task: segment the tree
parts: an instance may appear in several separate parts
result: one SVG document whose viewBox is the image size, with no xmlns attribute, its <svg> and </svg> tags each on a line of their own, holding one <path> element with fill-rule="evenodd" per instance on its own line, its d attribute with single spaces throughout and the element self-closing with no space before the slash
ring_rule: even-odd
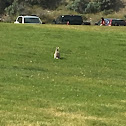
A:
<svg viewBox="0 0 126 126">
<path fill-rule="evenodd" d="M 10 7 L 5 8 L 6 13 L 9 15 L 16 15 L 14 14 L 18 13 L 19 8 L 18 5 L 18 0 L 14 0 L 12 4 L 13 5 L 8 6 Z"/>
<path fill-rule="evenodd" d="M 118 11 L 121 7 L 125 7 L 123 5 L 123 2 L 120 0 L 96 0 L 96 3 L 97 1 L 100 5 L 101 11 L 108 10 L 113 9 L 111 10 Z"/>
<path fill-rule="evenodd" d="M 67 7 L 71 10 L 78 11 L 76 12 L 83 13 L 95 13 L 101 11 L 113 10 L 114 11 L 119 11 L 120 8 L 124 7 L 123 4 L 122 0 L 71 0 L 70 5 L 69 3 Z"/>
<path fill-rule="evenodd" d="M 59 6 L 58 5 L 63 1 L 61 0 L 25 0 L 23 1 L 32 5 L 38 5 L 45 9 L 48 9 L 46 8 L 51 9 L 57 9 L 55 8 Z M 20 1 L 21 1 L 22 0 L 20 0 Z"/>
<path fill-rule="evenodd" d="M 14 0 L 0 0 L 0 14 L 4 13 L 4 9 L 9 6 L 11 5 Z"/>
<path fill-rule="evenodd" d="M 100 11 L 100 7 L 99 3 L 95 2 L 89 2 L 85 10 L 86 13 L 96 13 Z"/>
<path fill-rule="evenodd" d="M 123 4 L 122 0 L 69 0 L 69 2 L 66 2 L 66 0 L 0 0 L 0 14 L 1 14 L 5 13 L 5 9 L 7 14 L 14 14 L 19 13 L 24 11 L 22 10 L 27 10 L 26 8 L 30 7 L 31 8 L 35 5 L 44 9 L 50 9 L 55 10 L 60 4 L 64 2 L 64 4 L 68 3 L 67 7 L 68 9 L 73 10 L 79 13 L 95 13 L 101 11 L 109 11 L 109 10 L 113 11 L 117 11 L 122 7 L 124 7 Z"/>
<path fill-rule="evenodd" d="M 75 1 L 71 1 L 71 2 L 68 6 L 69 9 L 72 10 L 73 10 L 80 13 L 85 13 L 85 9 L 86 9 L 89 2 L 89 0 L 73 0 Z"/>
</svg>

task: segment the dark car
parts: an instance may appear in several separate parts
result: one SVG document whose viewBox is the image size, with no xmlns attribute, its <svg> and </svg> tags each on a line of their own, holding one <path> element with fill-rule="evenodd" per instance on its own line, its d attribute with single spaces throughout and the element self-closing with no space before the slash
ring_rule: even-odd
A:
<svg viewBox="0 0 126 126">
<path fill-rule="evenodd" d="M 105 26 L 126 26 L 126 21 L 121 19 L 113 19 L 109 18 L 111 19 L 107 18 L 105 20 L 104 18 L 105 24 Z M 101 20 L 97 22 L 96 21 L 95 25 L 99 25 L 100 27 L 101 23 Z"/>
<path fill-rule="evenodd" d="M 119 19 L 110 19 L 109 22 L 109 24 L 107 25 L 112 26 L 126 26 L 126 24 L 125 20 Z"/>
<path fill-rule="evenodd" d="M 77 15 L 62 15 L 58 17 L 57 16 L 56 20 L 53 21 L 53 23 L 58 24 L 64 24 L 77 25 L 81 25 L 83 22 L 83 20 L 81 16 Z"/>
</svg>

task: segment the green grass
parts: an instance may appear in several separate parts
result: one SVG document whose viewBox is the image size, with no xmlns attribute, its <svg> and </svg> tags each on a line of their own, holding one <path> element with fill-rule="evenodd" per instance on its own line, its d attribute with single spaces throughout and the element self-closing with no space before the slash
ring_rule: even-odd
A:
<svg viewBox="0 0 126 126">
<path fill-rule="evenodd" d="M 56 25 L 28 25 L 6 24 L 0 23 L 0 125 L 3 126 L 125 126 L 126 122 L 126 27 L 109 27 L 87 26 L 78 26 Z M 61 59 L 57 60 L 53 59 L 54 50 L 56 46 L 60 46 Z"/>
</svg>

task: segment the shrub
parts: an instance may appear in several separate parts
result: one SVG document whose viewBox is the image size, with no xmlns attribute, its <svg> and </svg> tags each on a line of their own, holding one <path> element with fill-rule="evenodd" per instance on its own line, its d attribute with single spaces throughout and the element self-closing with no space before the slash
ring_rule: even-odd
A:
<svg viewBox="0 0 126 126">
<path fill-rule="evenodd" d="M 85 9 L 86 9 L 89 2 L 88 0 L 76 0 L 74 1 L 73 1 L 69 4 L 68 4 L 67 8 L 71 10 L 73 10 L 79 13 L 85 13 Z"/>
<path fill-rule="evenodd" d="M 17 14 L 19 10 L 18 5 L 18 4 L 17 0 L 13 0 L 15 1 L 11 4 L 13 5 L 8 6 L 10 7 L 5 8 L 5 10 L 8 15 L 12 15 Z"/>
<path fill-rule="evenodd" d="M 85 10 L 86 13 L 96 13 L 100 11 L 100 7 L 99 3 L 95 2 L 89 2 Z"/>
</svg>

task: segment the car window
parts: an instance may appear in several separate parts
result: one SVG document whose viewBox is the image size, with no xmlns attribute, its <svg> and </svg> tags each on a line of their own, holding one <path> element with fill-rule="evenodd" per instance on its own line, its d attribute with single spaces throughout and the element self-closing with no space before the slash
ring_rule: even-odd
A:
<svg viewBox="0 0 126 126">
<path fill-rule="evenodd" d="M 57 17 L 56 21 L 62 21 L 62 17 L 60 16 L 61 17 Z"/>
<path fill-rule="evenodd" d="M 125 25 L 125 21 L 123 20 L 112 20 L 112 24 L 115 25 Z"/>
<path fill-rule="evenodd" d="M 19 17 L 17 21 L 20 23 L 22 23 L 22 17 Z"/>
<path fill-rule="evenodd" d="M 24 18 L 24 23 L 41 23 L 39 19 L 40 18 Z"/>
<path fill-rule="evenodd" d="M 62 16 L 62 21 L 65 22 L 70 21 L 70 16 Z"/>
<path fill-rule="evenodd" d="M 125 21 L 123 20 L 119 20 L 119 25 L 125 25 Z"/>
<path fill-rule="evenodd" d="M 63 21 L 82 21 L 82 17 L 80 16 L 64 16 L 63 19 Z"/>
</svg>

